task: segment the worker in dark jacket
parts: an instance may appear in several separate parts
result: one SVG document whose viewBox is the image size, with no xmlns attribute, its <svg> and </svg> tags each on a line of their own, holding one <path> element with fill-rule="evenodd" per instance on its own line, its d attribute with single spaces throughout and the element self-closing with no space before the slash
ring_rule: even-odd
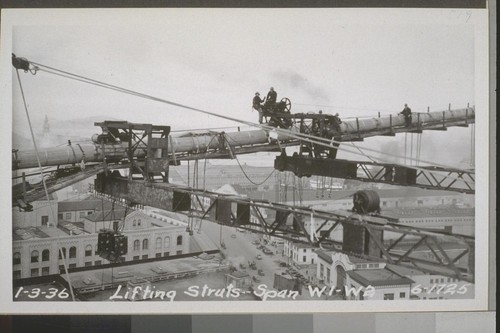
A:
<svg viewBox="0 0 500 333">
<path fill-rule="evenodd" d="M 253 109 L 257 110 L 259 114 L 259 123 L 262 123 L 263 115 L 262 102 L 263 104 L 264 100 L 260 98 L 260 96 L 259 92 L 256 92 L 254 97 L 253 100 Z"/>
<path fill-rule="evenodd" d="M 339 113 L 336 113 L 333 117 L 333 125 L 336 131 L 340 133 L 341 129 L 340 125 L 342 122 L 339 116 Z"/>
<path fill-rule="evenodd" d="M 405 116 L 405 122 L 407 127 L 411 127 L 412 121 L 411 109 L 409 108 L 407 104 L 404 104 L 404 109 L 399 113 Z"/>
<path fill-rule="evenodd" d="M 270 87 L 270 90 L 267 95 L 265 103 L 265 106 L 274 106 L 276 102 L 277 98 L 277 93 L 275 92 L 273 87 Z"/>
</svg>

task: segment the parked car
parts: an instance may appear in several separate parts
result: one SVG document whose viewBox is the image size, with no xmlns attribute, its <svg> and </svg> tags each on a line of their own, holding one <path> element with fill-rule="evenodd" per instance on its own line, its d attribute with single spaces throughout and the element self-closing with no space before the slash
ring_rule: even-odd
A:
<svg viewBox="0 0 500 333">
<path fill-rule="evenodd" d="M 244 263 L 240 263 L 239 266 L 241 269 L 246 269 L 246 265 Z"/>
<path fill-rule="evenodd" d="M 264 276 L 265 274 L 263 270 L 261 268 L 260 270 L 259 268 L 258 273 L 260 276 Z"/>
<path fill-rule="evenodd" d="M 253 276 L 252 279 L 254 282 L 259 283 L 261 282 L 261 280 L 255 276 Z"/>
<path fill-rule="evenodd" d="M 282 262 L 282 260 L 279 264 L 280 267 L 287 267 L 287 263 L 286 262 Z"/>
<path fill-rule="evenodd" d="M 252 270 L 256 270 L 257 268 L 256 264 L 253 260 L 252 262 L 249 262 L 249 266 Z"/>
<path fill-rule="evenodd" d="M 260 241 L 259 240 L 255 240 L 251 243 L 254 245 L 256 245 L 260 244 Z"/>
<path fill-rule="evenodd" d="M 256 256 L 256 259 L 261 260 L 262 258 L 262 256 L 260 254 Z"/>
</svg>

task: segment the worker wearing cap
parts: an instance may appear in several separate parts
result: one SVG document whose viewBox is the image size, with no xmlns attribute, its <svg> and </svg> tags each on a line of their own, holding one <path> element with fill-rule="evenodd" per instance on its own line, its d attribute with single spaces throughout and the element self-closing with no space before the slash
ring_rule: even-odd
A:
<svg viewBox="0 0 500 333">
<path fill-rule="evenodd" d="M 411 126 L 412 121 L 412 117 L 411 113 L 412 113 L 411 109 L 409 108 L 407 104 L 404 104 L 404 109 L 399 113 L 403 115 L 404 115 L 405 119 L 406 126 L 409 127 Z"/>
<path fill-rule="evenodd" d="M 253 109 L 257 110 L 259 113 L 259 123 L 262 123 L 263 116 L 262 103 L 265 101 L 261 99 L 260 96 L 259 92 L 256 92 L 254 97 L 253 100 Z"/>
</svg>

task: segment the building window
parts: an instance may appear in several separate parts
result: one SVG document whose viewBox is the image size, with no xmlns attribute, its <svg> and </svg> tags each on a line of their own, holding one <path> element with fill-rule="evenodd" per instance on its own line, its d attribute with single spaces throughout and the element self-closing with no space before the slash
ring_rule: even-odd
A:
<svg viewBox="0 0 500 333">
<path fill-rule="evenodd" d="M 303 256 L 303 262 L 306 262 L 306 256 Z"/>
<path fill-rule="evenodd" d="M 133 260 L 139 260 L 140 258 L 140 256 L 135 256 L 134 255 Z"/>
<path fill-rule="evenodd" d="M 142 249 L 144 250 L 148 250 L 149 244 L 149 243 L 148 239 L 144 239 L 142 245 Z"/>
<path fill-rule="evenodd" d="M 92 256 L 92 247 L 91 245 L 87 245 L 85 249 L 85 256 L 87 257 Z"/>
<path fill-rule="evenodd" d="M 65 216 L 66 221 L 67 220 L 71 220 L 71 215 L 73 214 L 69 213 L 66 213 Z"/>
<path fill-rule="evenodd" d="M 134 244 L 133 246 L 133 250 L 135 251 L 139 251 L 140 247 L 140 242 L 139 240 L 135 240 L 133 244 Z"/>
<path fill-rule="evenodd" d="M 331 275 L 330 270 L 328 267 L 326 270 L 326 275 L 325 279 L 328 284 L 330 281 L 330 273 Z"/>
<path fill-rule="evenodd" d="M 177 243 L 178 247 L 180 245 L 182 245 L 182 240 L 183 242 L 182 235 L 179 235 L 177 238 Z"/>
<path fill-rule="evenodd" d="M 170 246 L 170 237 L 168 236 L 167 235 L 164 239 L 164 248 L 169 248 Z"/>
<path fill-rule="evenodd" d="M 42 251 L 42 261 L 49 261 L 50 259 L 50 251 L 47 249 L 46 249 Z"/>
<path fill-rule="evenodd" d="M 46 276 L 49 275 L 50 269 L 49 267 L 42 267 L 42 276 Z"/>
<path fill-rule="evenodd" d="M 18 252 L 17 252 L 13 254 L 13 265 L 21 264 L 21 254 Z"/>
<path fill-rule="evenodd" d="M 163 255 L 164 257 L 168 257 L 169 256 L 169 252 L 164 252 Z"/>
<path fill-rule="evenodd" d="M 401 292 L 399 296 L 401 298 L 405 298 L 406 295 L 405 292 Z"/>
<path fill-rule="evenodd" d="M 19 270 L 15 270 L 17 271 L 13 271 L 13 279 L 20 279 L 21 277 L 21 271 Z"/>
<path fill-rule="evenodd" d="M 141 219 L 138 219 L 137 225 L 140 226 L 141 226 Z"/>
<path fill-rule="evenodd" d="M 87 215 L 91 215 L 93 212 L 94 211 L 89 211 L 88 210 Z"/>
<path fill-rule="evenodd" d="M 162 238 L 160 237 L 159 236 L 156 240 L 156 249 L 162 249 Z"/>
<path fill-rule="evenodd" d="M 142 259 L 148 259 L 148 255 L 142 255 Z"/>
<path fill-rule="evenodd" d="M 43 226 L 47 226 L 48 222 L 48 216 L 41 216 L 41 225 Z"/>
<path fill-rule="evenodd" d="M 175 254 L 180 255 L 182 254 L 182 250 L 178 250 L 180 251 L 176 251 L 178 252 Z"/>
<path fill-rule="evenodd" d="M 133 222 L 133 226 L 136 226 L 137 224 L 136 220 L 134 218 Z"/>
<path fill-rule="evenodd" d="M 70 260 L 72 258 L 76 258 L 76 254 L 77 252 L 76 247 L 71 247 L 69 250 L 69 256 Z"/>
<path fill-rule="evenodd" d="M 79 217 L 82 218 L 86 216 L 86 212 L 85 211 L 81 211 L 80 213 L 79 211 Z"/>
<path fill-rule="evenodd" d="M 31 252 L 31 263 L 34 263 L 39 261 L 39 252 L 35 250 Z M 38 277 L 38 274 L 37 275 Z"/>
<path fill-rule="evenodd" d="M 102 261 L 100 260 L 98 260 L 93 263 L 95 264 L 93 265 L 98 266 L 102 264 Z"/>
<path fill-rule="evenodd" d="M 161 258 L 162 254 L 163 253 L 156 253 L 155 256 L 157 258 Z"/>
<path fill-rule="evenodd" d="M 63 219 L 63 215 L 64 214 L 60 213 L 58 215 L 58 220 L 62 220 Z"/>
<path fill-rule="evenodd" d="M 69 267 L 70 269 L 75 268 L 77 267 L 76 263 L 71 263 L 73 264 L 69 264 Z"/>
<path fill-rule="evenodd" d="M 119 221 L 114 221 L 113 224 L 113 230 L 117 231 L 119 226 Z"/>
<path fill-rule="evenodd" d="M 31 269 L 31 277 L 38 277 L 39 275 L 39 269 L 37 268 L 33 269 Z"/>
<path fill-rule="evenodd" d="M 59 265 L 59 270 L 60 274 L 66 273 L 65 272 L 65 270 L 64 265 Z"/>
<path fill-rule="evenodd" d="M 394 294 L 392 293 L 388 294 L 384 294 L 384 300 L 394 300 Z"/>
<path fill-rule="evenodd" d="M 91 261 L 89 262 L 85 262 L 84 264 L 86 267 L 91 266 L 92 266 L 92 262 Z"/>
</svg>

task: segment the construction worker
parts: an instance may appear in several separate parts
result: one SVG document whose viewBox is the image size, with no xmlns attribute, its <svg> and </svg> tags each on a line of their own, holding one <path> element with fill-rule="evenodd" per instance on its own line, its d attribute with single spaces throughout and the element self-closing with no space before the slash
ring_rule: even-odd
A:
<svg viewBox="0 0 500 333">
<path fill-rule="evenodd" d="M 265 101 L 261 99 L 260 96 L 259 92 L 256 92 L 254 97 L 253 100 L 253 109 L 257 110 L 259 114 L 259 123 L 262 124 L 263 116 L 263 114 L 262 103 Z"/>
<path fill-rule="evenodd" d="M 406 103 L 405 105 L 404 103 L 404 109 L 399 113 L 405 116 L 405 122 L 407 127 L 411 127 L 412 121 L 411 110 Z"/>
<path fill-rule="evenodd" d="M 274 106 L 276 103 L 277 97 L 277 93 L 275 92 L 273 87 L 270 87 L 270 91 L 268 92 L 264 106 L 267 107 L 274 107 Z"/>
<path fill-rule="evenodd" d="M 338 113 L 336 113 L 333 117 L 333 121 L 334 121 L 333 125 L 336 131 L 339 132 L 341 131 L 340 125 L 342 122 L 340 118 Z"/>
</svg>

